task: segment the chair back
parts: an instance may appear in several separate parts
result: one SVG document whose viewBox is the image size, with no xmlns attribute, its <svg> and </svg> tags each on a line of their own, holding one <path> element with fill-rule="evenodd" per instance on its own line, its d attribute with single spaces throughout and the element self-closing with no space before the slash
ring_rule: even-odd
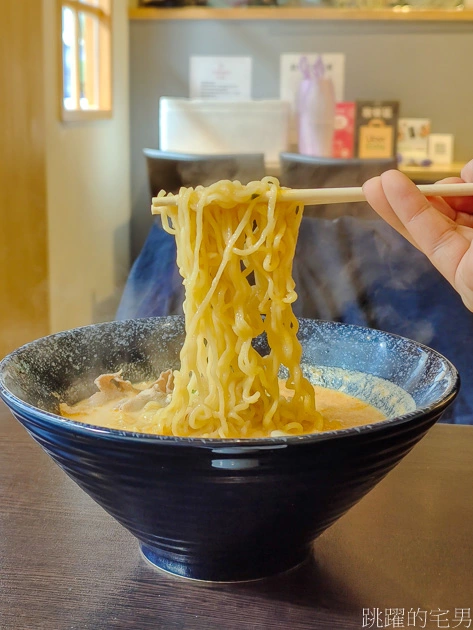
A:
<svg viewBox="0 0 473 630">
<path fill-rule="evenodd" d="M 396 158 L 384 159 L 353 159 L 321 158 L 292 153 L 280 153 L 280 160 L 281 172 L 280 179 L 282 185 L 294 188 L 327 188 L 360 186 L 371 177 L 379 176 L 384 171 L 397 168 Z M 366 202 L 317 206 L 306 206 L 303 216 L 315 216 L 334 219 L 340 216 L 348 215 L 363 218 L 373 218 L 377 215 Z"/>
<path fill-rule="evenodd" d="M 153 197 L 162 189 L 171 192 L 176 193 L 181 186 L 194 187 L 200 184 L 206 186 L 223 179 L 232 181 L 237 180 L 244 184 L 250 181 L 261 179 L 265 174 L 264 154 L 238 154 L 198 155 L 174 153 L 144 148 L 143 152 L 146 158 L 150 191 Z"/>
</svg>

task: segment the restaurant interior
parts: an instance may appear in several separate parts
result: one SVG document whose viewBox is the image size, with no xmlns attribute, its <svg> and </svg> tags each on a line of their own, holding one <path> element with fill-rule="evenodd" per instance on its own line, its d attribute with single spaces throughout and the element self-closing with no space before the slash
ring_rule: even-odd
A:
<svg viewBox="0 0 473 630">
<path fill-rule="evenodd" d="M 473 48 L 473 5 L 471 0 L 126 0 L 0 0 L 1 77 L 0 296 L 0 359 L 33 340 L 88 325 L 183 314 L 184 290 L 173 239 L 150 209 L 160 189 L 176 195 L 181 187 L 208 186 L 220 180 L 249 182 L 270 176 L 292 189 L 360 187 L 369 179 L 396 168 L 419 187 L 462 175 L 462 167 L 473 158 L 473 87 L 470 65 Z M 450 278 L 363 201 L 305 205 L 292 270 L 298 299 L 293 306 L 295 317 L 334 322 L 406 338 L 446 359 L 443 372 L 424 377 L 440 383 L 451 363 L 460 375 L 449 396 L 427 410 L 436 425 L 423 430 L 385 446 L 383 470 L 378 460 L 364 470 L 362 490 L 338 509 L 311 547 L 311 561 L 290 572 L 252 582 L 251 572 L 227 579 L 161 562 L 133 542 L 140 525 L 127 527 L 132 517 L 116 516 L 117 491 L 94 503 L 94 484 L 109 474 L 91 461 L 102 447 L 91 445 L 89 461 L 81 435 L 70 459 L 85 462 L 82 471 L 69 470 L 66 437 L 52 438 L 28 410 L 15 410 L 5 381 L 0 380 L 0 448 L 0 615 L 1 630 L 31 628 L 270 629 L 417 627 L 422 628 L 469 628 L 473 619 L 473 544 L 471 534 L 473 478 L 473 366 L 468 352 L 473 339 L 473 315 Z M 7 406 L 20 421 L 69 476 L 59 469 L 12 417 Z M 298 501 L 287 494 L 281 502 L 281 512 Z M 109 464 L 114 476 L 127 475 L 116 462 Z M 230 465 L 224 453 L 212 470 Z M 199 488 L 185 485 L 184 502 Z M 147 513 L 137 498 L 134 513 Z M 23 363 L 18 373 L 34 369 Z"/>
</svg>

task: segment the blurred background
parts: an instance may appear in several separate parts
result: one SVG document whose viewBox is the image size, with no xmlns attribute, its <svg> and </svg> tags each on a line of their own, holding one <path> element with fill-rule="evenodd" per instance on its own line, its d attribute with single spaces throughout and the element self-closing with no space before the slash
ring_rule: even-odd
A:
<svg viewBox="0 0 473 630">
<path fill-rule="evenodd" d="M 418 182 L 459 173 L 460 164 L 473 157 L 473 86 L 468 69 L 473 47 L 473 11 L 468 6 L 448 0 L 415 0 L 397 5 L 381 0 L 337 0 L 322 2 L 228 2 L 221 0 L 186 2 L 175 0 L 131 2 L 124 0 L 2 0 L 0 7 L 0 59 L 2 94 L 0 101 L 0 356 L 27 341 L 52 332 L 114 318 L 132 265 L 140 253 L 152 223 L 150 212 L 150 174 L 143 149 L 185 154 L 252 153 L 262 152 L 265 172 L 281 176 L 280 152 L 320 157 L 356 159 L 361 156 L 360 129 L 372 123 L 361 119 L 369 110 L 369 120 L 392 130 L 386 154 L 381 146 L 378 158 L 393 158 Z M 298 130 L 302 80 L 331 80 L 323 106 L 330 109 L 331 138 L 337 131 L 336 118 L 347 133 L 341 153 L 302 150 Z M 399 120 L 409 120 L 405 127 L 412 136 L 412 153 L 399 154 L 397 146 Z M 227 120 L 228 135 L 218 136 L 222 128 L 204 129 L 207 141 L 194 142 L 209 120 Z M 252 125 L 262 133 L 261 143 L 247 131 Z M 304 76 L 304 63 L 322 73 Z M 436 144 L 429 150 L 428 135 L 436 135 Z M 211 103 L 203 119 L 202 101 Z M 311 101 L 304 112 L 319 111 Z M 236 102 L 238 115 L 232 119 L 231 109 Z M 393 105 L 389 120 L 382 114 Z M 220 114 L 211 114 L 218 103 Z"/>
</svg>

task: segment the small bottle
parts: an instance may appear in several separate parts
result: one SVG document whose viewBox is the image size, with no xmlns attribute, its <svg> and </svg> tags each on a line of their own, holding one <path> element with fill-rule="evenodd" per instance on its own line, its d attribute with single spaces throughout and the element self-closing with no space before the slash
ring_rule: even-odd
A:
<svg viewBox="0 0 473 630">
<path fill-rule="evenodd" d="M 304 75 L 299 85 L 298 104 L 299 122 L 298 147 L 299 153 L 319 157 L 331 157 L 333 149 L 333 140 L 335 116 L 335 92 L 332 79 L 320 76 L 320 72 L 312 72 Z"/>
</svg>

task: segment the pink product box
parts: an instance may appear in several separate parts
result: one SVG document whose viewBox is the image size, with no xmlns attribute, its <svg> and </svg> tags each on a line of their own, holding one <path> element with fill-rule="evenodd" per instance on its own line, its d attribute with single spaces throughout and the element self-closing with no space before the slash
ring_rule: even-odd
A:
<svg viewBox="0 0 473 630">
<path fill-rule="evenodd" d="M 335 113 L 335 121 L 333 139 L 333 157 L 346 159 L 354 157 L 354 138 L 355 118 L 356 104 L 353 102 L 340 102 L 336 104 Z"/>
</svg>

